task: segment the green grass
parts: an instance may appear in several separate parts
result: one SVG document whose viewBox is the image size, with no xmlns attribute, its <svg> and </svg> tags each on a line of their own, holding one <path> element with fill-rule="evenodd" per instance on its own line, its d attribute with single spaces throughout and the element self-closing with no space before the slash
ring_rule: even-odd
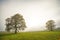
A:
<svg viewBox="0 0 60 40">
<path fill-rule="evenodd" d="M 0 33 L 0 40 L 60 40 L 60 32 L 21 32 L 16 34 L 10 33 Z"/>
</svg>

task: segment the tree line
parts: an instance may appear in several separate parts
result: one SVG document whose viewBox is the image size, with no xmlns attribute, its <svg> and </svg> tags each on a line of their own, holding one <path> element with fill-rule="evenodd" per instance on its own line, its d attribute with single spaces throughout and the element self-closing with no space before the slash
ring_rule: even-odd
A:
<svg viewBox="0 0 60 40">
<path fill-rule="evenodd" d="M 21 14 L 18 13 L 14 15 L 9 18 L 6 18 L 5 22 L 6 20 L 6 31 L 9 32 L 12 30 L 13 30 L 15 34 L 16 33 L 20 30 L 23 30 L 27 27 L 26 24 L 25 20 Z M 48 20 L 46 23 L 46 27 L 49 31 L 53 31 L 55 27 L 55 21 L 53 20 Z"/>
</svg>

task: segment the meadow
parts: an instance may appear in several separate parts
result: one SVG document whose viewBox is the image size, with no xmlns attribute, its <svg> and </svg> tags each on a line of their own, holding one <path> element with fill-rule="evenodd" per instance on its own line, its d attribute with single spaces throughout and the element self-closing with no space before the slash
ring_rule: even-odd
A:
<svg viewBox="0 0 60 40">
<path fill-rule="evenodd" d="M 56 32 L 51 31 L 49 32 L 21 32 L 16 34 L 12 33 L 10 33 L 0 32 L 0 40 L 60 40 L 60 32 L 54 31 Z"/>
</svg>

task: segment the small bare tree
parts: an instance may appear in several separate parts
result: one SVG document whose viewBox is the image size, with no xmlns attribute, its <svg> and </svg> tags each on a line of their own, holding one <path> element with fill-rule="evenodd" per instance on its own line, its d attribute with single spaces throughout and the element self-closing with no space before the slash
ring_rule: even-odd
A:
<svg viewBox="0 0 60 40">
<path fill-rule="evenodd" d="M 54 20 L 50 20 L 46 22 L 46 27 L 49 31 L 53 31 L 53 30 L 55 26 L 55 21 Z"/>
</svg>

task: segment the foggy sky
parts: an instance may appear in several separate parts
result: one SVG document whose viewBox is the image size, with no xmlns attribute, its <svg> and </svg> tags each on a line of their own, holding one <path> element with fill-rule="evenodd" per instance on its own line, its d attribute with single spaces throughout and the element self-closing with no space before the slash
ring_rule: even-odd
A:
<svg viewBox="0 0 60 40">
<path fill-rule="evenodd" d="M 45 28 L 45 22 L 46 22 L 51 19 L 55 20 L 56 22 L 56 27 L 59 27 L 60 25 L 60 0 L 0 0 L 0 31 L 5 30 L 5 19 L 17 13 L 18 13 L 22 14 L 26 21 L 26 23 L 27 27 L 25 31 L 28 31 L 26 30 L 31 31 L 44 30 Z"/>
</svg>

